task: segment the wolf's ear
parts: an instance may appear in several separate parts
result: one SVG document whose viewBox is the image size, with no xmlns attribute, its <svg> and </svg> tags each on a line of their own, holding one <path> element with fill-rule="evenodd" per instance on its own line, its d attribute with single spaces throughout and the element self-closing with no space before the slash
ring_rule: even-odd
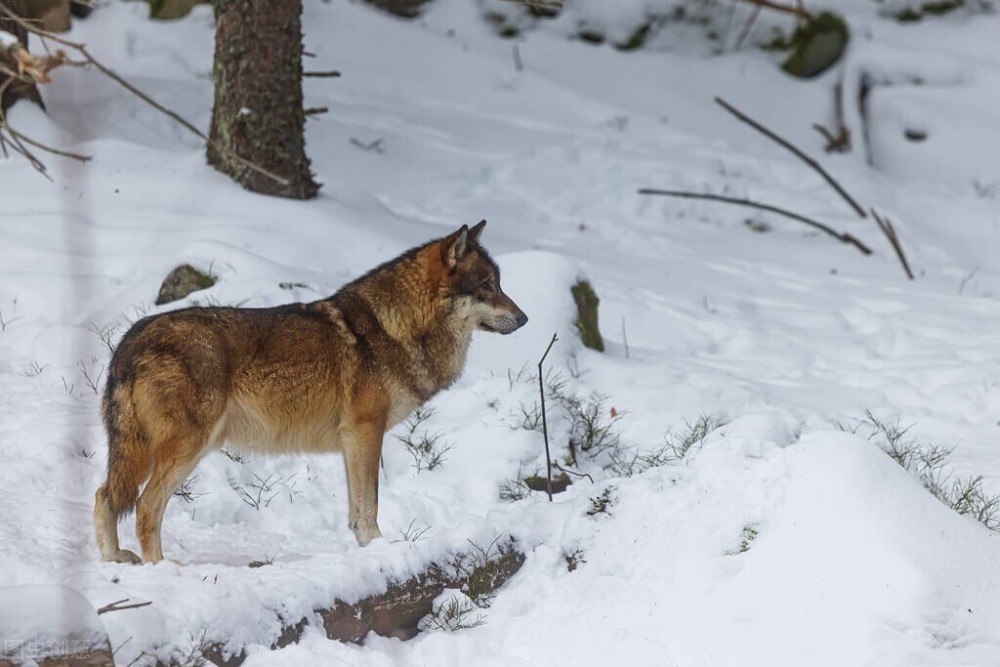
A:
<svg viewBox="0 0 1000 667">
<path fill-rule="evenodd" d="M 485 226 L 487 221 L 484 219 L 470 229 L 469 234 L 470 239 L 477 244 Z"/>
<path fill-rule="evenodd" d="M 469 229 L 467 225 L 463 225 L 461 228 L 444 239 L 442 246 L 442 258 L 447 268 L 453 268 L 459 260 L 466 254 Z"/>
</svg>

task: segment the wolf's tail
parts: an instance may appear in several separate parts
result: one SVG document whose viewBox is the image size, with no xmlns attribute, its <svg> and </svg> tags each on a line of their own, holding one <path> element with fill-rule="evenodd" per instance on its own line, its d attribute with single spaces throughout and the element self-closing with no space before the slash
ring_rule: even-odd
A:
<svg viewBox="0 0 1000 667">
<path fill-rule="evenodd" d="M 130 551 L 120 549 L 118 535 L 118 520 L 135 508 L 139 487 L 148 475 L 150 464 L 150 451 L 147 439 L 138 421 L 131 391 L 133 379 L 113 358 L 106 384 L 102 404 L 102 412 L 108 439 L 108 462 L 107 479 L 95 494 L 94 521 L 96 542 L 103 561 L 140 563 L 139 557 Z"/>
<path fill-rule="evenodd" d="M 132 395 L 132 378 L 122 378 L 113 361 L 107 380 L 102 403 L 103 418 L 108 440 L 108 465 L 106 482 L 98 492 L 98 503 L 103 499 L 107 504 L 107 509 L 116 520 L 134 510 L 140 486 L 147 476 L 150 468 L 150 452 L 148 440 L 138 420 Z"/>
</svg>

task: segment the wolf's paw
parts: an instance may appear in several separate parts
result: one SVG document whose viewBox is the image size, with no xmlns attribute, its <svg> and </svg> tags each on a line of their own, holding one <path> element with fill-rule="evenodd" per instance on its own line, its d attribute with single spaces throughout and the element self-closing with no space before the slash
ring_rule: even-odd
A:
<svg viewBox="0 0 1000 667">
<path fill-rule="evenodd" d="M 130 564 L 141 564 L 142 560 L 138 555 L 131 551 L 126 549 L 120 549 L 109 558 L 105 559 L 110 562 L 114 562 Z"/>
<path fill-rule="evenodd" d="M 381 531 L 377 525 L 354 528 L 356 538 L 360 546 L 364 547 L 376 539 L 382 537 Z"/>
</svg>

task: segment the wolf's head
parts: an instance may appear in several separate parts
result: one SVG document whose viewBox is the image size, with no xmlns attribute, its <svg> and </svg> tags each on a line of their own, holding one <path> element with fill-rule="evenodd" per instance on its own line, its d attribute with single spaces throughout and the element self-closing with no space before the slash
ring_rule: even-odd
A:
<svg viewBox="0 0 1000 667">
<path fill-rule="evenodd" d="M 473 327 L 486 331 L 507 334 L 517 330 L 528 321 L 528 317 L 501 289 L 499 268 L 479 242 L 479 238 L 486 224 L 485 219 L 470 229 L 465 225 L 440 241 L 439 246 L 443 265 L 446 296 L 452 302 L 455 315 L 471 323 Z"/>
</svg>

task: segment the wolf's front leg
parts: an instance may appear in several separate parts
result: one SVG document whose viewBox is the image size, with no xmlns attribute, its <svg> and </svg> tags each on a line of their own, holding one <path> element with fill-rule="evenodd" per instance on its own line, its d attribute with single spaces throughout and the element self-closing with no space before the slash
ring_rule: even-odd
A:
<svg viewBox="0 0 1000 667">
<path fill-rule="evenodd" d="M 378 481 L 383 433 L 381 426 L 365 424 L 356 426 L 344 437 L 343 450 L 348 482 L 349 508 L 349 525 L 361 546 L 366 546 L 373 540 L 382 536 L 377 522 L 378 504 Z"/>
</svg>

